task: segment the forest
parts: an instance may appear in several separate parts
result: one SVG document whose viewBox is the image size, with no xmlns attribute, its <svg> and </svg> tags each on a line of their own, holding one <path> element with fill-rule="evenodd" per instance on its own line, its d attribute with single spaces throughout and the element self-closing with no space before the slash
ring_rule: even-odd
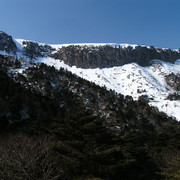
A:
<svg viewBox="0 0 180 180">
<path fill-rule="evenodd" d="M 180 179 L 180 126 L 179 122 L 154 108 L 149 106 L 146 98 L 142 97 L 136 102 L 129 96 L 124 96 L 113 91 L 109 91 L 94 84 L 82 79 L 63 69 L 57 70 L 44 64 L 33 64 L 21 74 L 12 72 L 14 68 L 22 66 L 19 60 L 10 61 L 6 56 L 1 56 L 0 59 L 0 161 L 0 176 L 2 180 L 17 180 L 21 179 L 28 180 L 88 180 L 128 180 L 137 179 L 141 180 L 171 179 Z"/>
</svg>

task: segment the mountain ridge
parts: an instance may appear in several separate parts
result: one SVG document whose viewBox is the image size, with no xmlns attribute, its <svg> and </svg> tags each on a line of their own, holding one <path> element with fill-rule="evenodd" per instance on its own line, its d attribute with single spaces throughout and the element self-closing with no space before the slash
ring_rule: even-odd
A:
<svg viewBox="0 0 180 180">
<path fill-rule="evenodd" d="M 20 44 L 14 40 L 17 48 L 15 54 L 10 50 L 11 44 L 7 44 L 5 36 L 4 41 L 6 45 L 0 42 L 5 51 L 0 51 L 0 155 L 0 177 L 4 179 L 27 179 L 82 180 L 86 179 L 91 180 L 117 180 L 121 179 L 126 180 L 139 179 L 137 180 L 168 179 L 176 179 L 179 177 L 180 161 L 180 132 L 179 111 L 180 96 L 179 92 L 180 78 L 180 60 L 177 60 L 173 63 L 160 60 L 153 60 L 149 66 L 141 66 L 136 62 L 117 66 L 102 68 L 80 68 L 66 64 L 62 59 L 54 59 L 52 54 L 57 53 L 57 49 L 48 45 L 30 41 L 24 41 Z M 96 52 L 97 48 L 93 47 L 92 51 Z"/>
<path fill-rule="evenodd" d="M 179 61 L 180 55 L 179 50 L 174 50 L 135 45 L 123 44 L 117 44 L 113 43 L 109 44 L 94 43 L 86 44 L 72 44 L 50 45 L 33 41 L 28 41 L 21 39 L 14 39 L 16 47 L 16 58 L 25 61 L 23 67 L 15 71 L 21 73 L 29 66 L 31 62 L 36 63 L 44 63 L 48 65 L 53 66 L 58 69 L 60 68 L 64 68 L 80 77 L 92 82 L 102 87 L 104 86 L 109 90 L 113 90 L 118 93 L 121 93 L 125 95 L 132 96 L 135 101 L 141 96 L 147 96 L 149 100 L 150 105 L 158 107 L 159 110 L 165 112 L 170 116 L 172 116 L 179 120 L 180 116 L 178 110 L 180 108 L 180 104 L 178 99 L 179 95 L 178 84 L 178 75 L 180 74 L 179 67 Z M 119 55 L 124 53 L 125 60 L 117 59 L 116 55 Z M 154 60 L 153 57 L 160 57 L 160 59 L 166 58 L 167 62 L 160 60 Z M 137 62 L 133 60 L 134 54 L 141 58 Z M 5 39 L 11 36 L 1 33 Z M 172 101 L 172 97 L 176 97 L 177 100 Z M 174 79 L 170 74 L 174 73 Z M 177 86 L 175 90 L 172 84 Z M 143 57 L 147 57 L 145 61 Z M 9 53 L 9 49 L 7 53 Z"/>
</svg>

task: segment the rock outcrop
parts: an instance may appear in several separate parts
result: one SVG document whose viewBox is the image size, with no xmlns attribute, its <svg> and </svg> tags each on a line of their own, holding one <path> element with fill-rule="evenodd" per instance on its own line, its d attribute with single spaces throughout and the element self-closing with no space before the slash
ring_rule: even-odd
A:
<svg viewBox="0 0 180 180">
<path fill-rule="evenodd" d="M 0 51 L 6 51 L 7 53 L 11 53 L 16 54 L 17 48 L 16 44 L 15 43 L 12 38 L 12 36 L 10 36 L 4 32 L 2 31 L 0 31 Z"/>
<path fill-rule="evenodd" d="M 75 46 L 72 45 L 70 46 L 60 48 L 58 52 L 52 55 L 54 58 L 63 60 L 65 63 L 71 66 L 75 65 L 76 67 L 85 68 L 103 68 L 108 67 L 119 66 L 130 63 L 135 62 L 142 66 L 146 66 L 150 65 L 150 61 L 154 59 L 164 60 L 162 61 L 174 63 L 177 59 L 180 59 L 180 52 L 169 49 L 154 48 L 153 46 L 149 47 L 141 46 L 136 46 L 134 49 L 132 46 L 124 47 L 119 46 L 121 45 L 113 46 Z"/>
<path fill-rule="evenodd" d="M 24 47 L 23 50 L 23 54 L 28 57 L 32 60 L 34 59 L 34 60 L 38 58 L 39 57 L 44 57 L 50 55 L 53 50 L 54 50 L 51 46 L 47 45 L 41 45 L 36 42 L 28 41 L 23 41 L 22 43 Z"/>
<path fill-rule="evenodd" d="M 177 75 L 173 73 L 170 74 L 165 77 L 165 78 L 167 85 L 171 87 L 176 91 L 180 91 L 180 75 L 179 74 Z"/>
</svg>

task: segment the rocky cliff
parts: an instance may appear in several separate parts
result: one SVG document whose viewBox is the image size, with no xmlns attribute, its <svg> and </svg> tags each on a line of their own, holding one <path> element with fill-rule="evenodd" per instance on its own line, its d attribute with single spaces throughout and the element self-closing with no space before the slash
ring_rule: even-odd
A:
<svg viewBox="0 0 180 180">
<path fill-rule="evenodd" d="M 151 60 L 156 59 L 162 60 L 162 61 L 174 63 L 178 59 L 180 59 L 180 50 L 174 50 L 168 49 L 156 48 L 152 46 L 128 45 L 124 46 L 121 44 L 113 44 L 98 45 L 94 44 L 90 45 L 74 45 L 62 46 L 55 50 L 53 46 L 39 43 L 31 41 L 25 41 L 20 42 L 23 48 L 19 50 L 16 45 L 17 42 L 13 41 L 12 37 L 4 32 L 0 31 L 0 51 L 5 51 L 8 53 L 16 54 L 17 51 L 22 51 L 22 54 L 30 58 L 31 60 L 36 59 L 39 57 L 45 57 L 49 56 L 58 59 L 63 60 L 67 65 L 71 66 L 75 65 L 76 67 L 85 68 L 85 69 L 90 68 L 106 68 L 116 66 L 122 66 L 122 65 L 134 62 L 142 66 L 147 66 L 151 64 Z"/>
<path fill-rule="evenodd" d="M 0 31 L 0 51 L 6 51 L 7 53 L 11 53 L 15 54 L 17 50 L 17 47 L 15 43 L 12 38 L 12 36 L 10 36 L 4 32 L 2 31 Z"/>
<path fill-rule="evenodd" d="M 121 47 L 120 45 L 114 46 L 107 45 L 105 46 L 78 46 L 80 45 L 75 46 L 71 45 L 72 46 L 63 47 L 59 49 L 56 53 L 52 55 L 53 57 L 54 58 L 63 60 L 65 63 L 71 66 L 75 65 L 76 67 L 85 68 L 103 68 L 108 67 L 119 66 L 130 63 L 135 62 L 142 66 L 146 66 L 150 65 L 150 61 L 154 59 L 157 59 L 173 63 L 178 59 L 180 59 L 180 51 L 177 51 L 169 49 L 154 48 L 153 46 L 149 47 L 143 46 L 138 46 L 134 47 L 130 46 L 126 47 Z"/>
</svg>

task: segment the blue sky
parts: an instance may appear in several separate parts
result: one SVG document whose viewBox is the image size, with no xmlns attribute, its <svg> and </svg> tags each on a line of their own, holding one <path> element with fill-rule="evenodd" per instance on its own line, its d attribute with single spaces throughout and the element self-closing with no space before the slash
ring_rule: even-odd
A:
<svg viewBox="0 0 180 180">
<path fill-rule="evenodd" d="M 74 43 L 97 42 L 108 43 L 112 42 L 121 43 L 126 43 L 152 45 L 159 47 L 176 48 L 180 48 L 180 0 L 0 0 L 0 29 L 6 32 L 16 38 L 20 38 L 34 40 L 42 42 L 54 44 L 61 43 Z"/>
</svg>

